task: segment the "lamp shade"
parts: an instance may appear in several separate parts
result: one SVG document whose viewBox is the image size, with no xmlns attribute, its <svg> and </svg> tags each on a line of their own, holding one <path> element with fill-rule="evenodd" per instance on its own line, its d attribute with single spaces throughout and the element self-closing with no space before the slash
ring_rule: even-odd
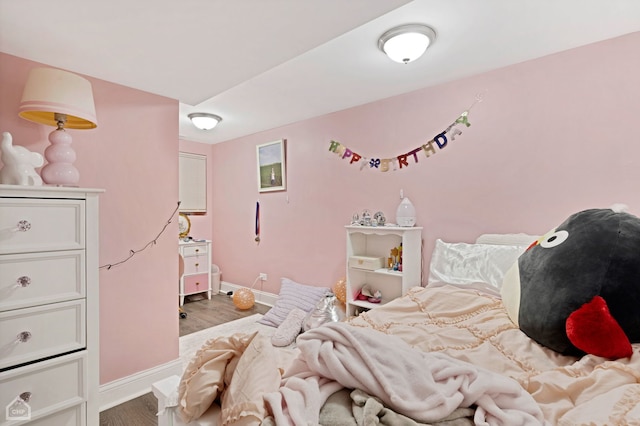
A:
<svg viewBox="0 0 640 426">
<path fill-rule="evenodd" d="M 30 121 L 51 126 L 58 126 L 58 121 L 55 114 L 66 114 L 65 128 L 76 129 L 92 129 L 97 127 L 97 121 L 91 83 L 86 79 L 78 75 L 62 70 L 50 68 L 35 68 L 30 71 L 19 108 L 19 116 Z"/>
<path fill-rule="evenodd" d="M 202 130 L 210 130 L 214 128 L 222 119 L 222 118 L 214 114 L 206 113 L 192 113 L 187 115 L 195 127 Z"/>
<path fill-rule="evenodd" d="M 379 38 L 378 45 L 380 49 L 393 61 L 406 64 L 415 60 L 422 56 L 431 43 L 435 40 L 435 32 L 430 27 L 419 24 L 409 24 L 394 28 L 386 32 Z"/>
</svg>

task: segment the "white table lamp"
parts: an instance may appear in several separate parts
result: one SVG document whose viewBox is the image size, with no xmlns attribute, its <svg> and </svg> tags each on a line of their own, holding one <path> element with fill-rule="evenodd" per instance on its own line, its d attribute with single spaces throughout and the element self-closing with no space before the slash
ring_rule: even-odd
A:
<svg viewBox="0 0 640 426">
<path fill-rule="evenodd" d="M 50 133 L 49 138 L 51 145 L 47 147 L 44 154 L 48 162 L 41 171 L 41 177 L 45 183 L 60 186 L 78 186 L 79 178 L 79 172 L 73 165 L 77 155 L 71 146 L 71 137 L 64 129 L 92 129 L 97 127 L 97 122 L 91 84 L 87 79 L 66 71 L 50 68 L 35 68 L 30 71 L 19 108 L 19 116 L 30 121 L 56 127 L 54 131 Z"/>
</svg>

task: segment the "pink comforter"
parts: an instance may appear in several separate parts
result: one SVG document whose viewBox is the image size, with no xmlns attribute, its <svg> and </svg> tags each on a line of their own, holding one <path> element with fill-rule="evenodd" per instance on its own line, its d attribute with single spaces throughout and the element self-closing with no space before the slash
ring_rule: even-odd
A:
<svg viewBox="0 0 640 426">
<path fill-rule="evenodd" d="M 445 286 L 411 289 L 405 296 L 349 320 L 350 327 L 334 324 L 306 332 L 299 337 L 294 362 L 290 363 L 289 358 L 278 361 L 267 340 L 255 338 L 251 341 L 251 357 L 241 356 L 234 370 L 226 364 L 216 377 L 232 376 L 229 392 L 234 405 L 241 408 L 239 414 L 225 417 L 222 424 L 259 424 L 268 410 L 274 413 L 278 424 L 305 424 L 318 418 L 320 408 L 327 397 L 344 386 L 358 388 L 381 399 L 392 408 L 424 421 L 447 411 L 454 406 L 475 403 L 479 405 L 476 421 L 512 424 L 540 421 L 540 411 L 548 424 L 564 426 L 585 425 L 627 426 L 640 425 L 640 344 L 633 344 L 633 355 L 629 358 L 610 360 L 588 355 L 579 359 L 560 355 L 532 341 L 511 322 L 499 298 L 472 290 Z M 209 376 L 211 370 L 194 364 L 195 373 L 188 383 L 211 384 Z M 204 345 L 200 355 L 214 351 L 224 342 L 214 341 Z M 287 365 L 285 379 L 281 384 L 278 367 Z M 249 412 L 245 407 L 249 402 L 260 409 Z M 381 337 L 371 329 L 390 335 Z M 538 404 L 532 407 L 528 394 Z M 486 381 L 495 380 L 496 388 Z M 265 400 L 270 407 L 260 407 Z"/>
<path fill-rule="evenodd" d="M 640 344 L 633 344 L 633 355 L 629 358 L 610 360 L 590 355 L 578 359 L 561 355 L 532 341 L 510 321 L 500 299 L 486 294 L 450 286 L 428 288 L 415 288 L 403 297 L 351 320 L 352 326 L 371 328 L 400 338 L 416 349 L 427 352 L 442 353 L 514 379 L 535 399 L 548 422 L 555 425 L 640 425 Z"/>
<path fill-rule="evenodd" d="M 299 425 L 318 424 L 320 407 L 333 392 L 343 387 L 362 390 L 379 398 L 395 411 L 418 421 L 429 422 L 437 421 L 451 414 L 456 408 L 476 405 L 475 424 L 500 425 L 539 425 L 544 423 L 541 411 L 531 396 L 514 380 L 439 353 L 427 353 L 412 348 L 397 337 L 385 335 L 370 329 L 359 329 L 343 323 L 331 323 L 304 333 L 297 340 L 300 355 L 287 370 L 279 392 L 267 394 L 265 398 L 278 425 Z"/>
</svg>

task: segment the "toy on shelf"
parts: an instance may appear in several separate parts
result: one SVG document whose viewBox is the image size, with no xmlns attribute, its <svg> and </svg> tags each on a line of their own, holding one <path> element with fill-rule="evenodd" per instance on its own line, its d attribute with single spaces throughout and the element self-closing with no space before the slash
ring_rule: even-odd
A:
<svg viewBox="0 0 640 426">
<path fill-rule="evenodd" d="M 397 247 L 393 247 L 390 251 L 390 256 L 388 259 L 388 269 L 396 271 L 402 271 L 402 243 Z"/>
<path fill-rule="evenodd" d="M 382 299 L 382 293 L 378 290 L 373 290 L 370 286 L 365 284 L 362 288 L 358 290 L 354 296 L 354 300 L 365 300 L 371 303 L 380 303 Z"/>
<path fill-rule="evenodd" d="M 375 213 L 373 217 L 373 221 L 375 224 L 375 226 L 385 226 L 386 222 L 386 219 L 383 212 L 379 211 Z"/>
<path fill-rule="evenodd" d="M 386 222 L 386 219 L 383 212 L 379 211 L 372 216 L 368 209 L 364 209 L 361 214 L 355 213 L 352 216 L 351 225 L 360 226 L 371 226 L 375 227 L 380 226 L 385 226 Z"/>
<path fill-rule="evenodd" d="M 370 226 L 372 225 L 371 218 L 371 213 L 366 209 L 362 212 L 361 221 L 361 225 L 366 226 Z"/>
</svg>

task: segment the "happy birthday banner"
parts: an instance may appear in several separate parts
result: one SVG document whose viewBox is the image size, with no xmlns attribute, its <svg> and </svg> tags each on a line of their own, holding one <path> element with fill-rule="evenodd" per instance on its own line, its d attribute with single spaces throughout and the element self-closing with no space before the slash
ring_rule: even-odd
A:
<svg viewBox="0 0 640 426">
<path fill-rule="evenodd" d="M 453 141 L 458 136 L 462 134 L 462 131 L 456 127 L 460 124 L 468 127 L 472 124 L 468 121 L 469 110 L 478 102 L 481 102 L 483 96 L 477 95 L 474 103 L 443 131 L 439 133 L 426 143 L 406 153 L 397 156 L 393 158 L 387 158 L 383 159 L 363 156 L 353 151 L 335 140 L 330 141 L 329 151 L 333 152 L 343 159 L 348 159 L 350 164 L 359 163 L 361 172 L 367 165 L 371 169 L 378 169 L 383 172 L 409 167 L 411 161 L 416 164 L 419 162 L 419 155 L 422 151 L 427 158 L 437 153 L 436 147 L 441 150 L 447 145 L 449 140 Z"/>
</svg>

